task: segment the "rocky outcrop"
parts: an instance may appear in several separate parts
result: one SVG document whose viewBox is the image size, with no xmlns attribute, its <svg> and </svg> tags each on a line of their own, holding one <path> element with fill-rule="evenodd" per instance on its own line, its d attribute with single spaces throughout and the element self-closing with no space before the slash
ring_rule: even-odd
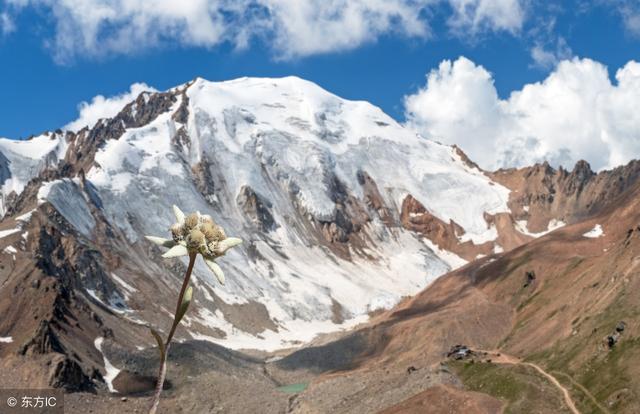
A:
<svg viewBox="0 0 640 414">
<path fill-rule="evenodd" d="M 389 226 L 397 226 L 397 219 L 396 221 L 397 214 L 394 215 L 392 209 L 385 205 L 385 203 L 376 183 L 366 171 L 360 170 L 357 173 L 357 179 L 363 190 L 364 196 L 364 202 L 367 208 L 378 216 L 382 222 Z"/>
<path fill-rule="evenodd" d="M 74 359 L 68 358 L 63 355 L 57 355 L 52 359 L 50 373 L 49 386 L 56 388 L 62 388 L 69 392 L 95 392 L 95 384 L 87 374 L 83 370 L 80 364 Z"/>
<path fill-rule="evenodd" d="M 177 100 L 180 92 L 175 91 L 160 93 L 143 92 L 132 102 L 128 104 L 113 118 L 99 120 L 92 128 L 86 127 L 76 133 L 67 132 L 66 139 L 69 144 L 64 163 L 60 168 L 63 176 L 73 176 L 81 170 L 89 171 L 93 164 L 96 151 L 108 140 L 119 138 L 129 128 L 136 128 L 146 125 L 163 113 L 169 110 Z"/>
<path fill-rule="evenodd" d="M 494 243 L 490 241 L 477 246 L 471 241 L 460 242 L 460 237 L 464 235 L 464 229 L 453 220 L 447 223 L 431 214 L 422 204 L 410 195 L 403 199 L 400 217 L 401 222 L 404 228 L 421 234 L 427 238 L 440 248 L 454 253 L 467 260 L 473 260 L 480 254 L 485 255 L 492 254 L 494 247 Z"/>
<path fill-rule="evenodd" d="M 118 298 L 122 298 L 123 294 L 109 277 L 105 271 L 108 267 L 103 256 L 99 250 L 91 248 L 79 240 L 80 237 L 59 213 L 50 206 L 44 206 L 43 210 L 48 216 L 47 222 L 41 224 L 38 237 L 35 238 L 37 245 L 34 250 L 37 265 L 45 274 L 55 277 L 65 289 L 82 291 L 86 289 L 90 290 L 105 303 L 109 303 Z"/>
<path fill-rule="evenodd" d="M 238 205 L 244 214 L 260 231 L 267 232 L 277 229 L 277 224 L 271 212 L 272 206 L 271 202 L 255 192 L 250 186 L 243 186 L 240 191 L 237 197 L 237 201 Z"/>
<path fill-rule="evenodd" d="M 570 172 L 562 168 L 554 169 L 547 162 L 519 169 L 502 169 L 489 174 L 491 178 L 512 190 L 509 201 L 509 205 L 516 220 L 527 220 L 527 229 L 534 233 L 546 230 L 550 221 L 554 219 L 569 223 L 585 219 L 598 213 L 615 202 L 617 198 L 636 183 L 640 177 L 640 161 L 632 161 L 627 165 L 595 174 L 586 161 L 579 161 Z"/>
<path fill-rule="evenodd" d="M 327 186 L 330 198 L 335 204 L 335 212 L 332 220 L 318 220 L 321 226 L 323 234 L 329 243 L 346 243 L 350 238 L 351 234 L 359 232 L 364 224 L 370 220 L 370 219 L 356 198 L 350 194 L 346 186 L 334 175 L 332 174 L 325 177 L 325 183 Z"/>
<path fill-rule="evenodd" d="M 39 325 L 32 338 L 21 347 L 18 353 L 22 355 L 37 354 L 46 354 L 54 352 L 63 354 L 65 350 L 56 334 L 51 326 L 51 322 L 47 320 L 41 320 Z"/>
</svg>

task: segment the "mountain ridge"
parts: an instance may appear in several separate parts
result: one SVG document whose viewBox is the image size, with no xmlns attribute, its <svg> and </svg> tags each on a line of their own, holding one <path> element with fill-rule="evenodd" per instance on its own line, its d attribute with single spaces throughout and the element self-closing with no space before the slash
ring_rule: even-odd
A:
<svg viewBox="0 0 640 414">
<path fill-rule="evenodd" d="M 21 178 L 22 192 L 6 185 L 17 165 L 0 162 L 4 217 L 0 223 L 0 251 L 3 289 L 25 292 L 25 306 L 34 306 L 34 316 L 14 313 L 0 324 L 0 336 L 15 337 L 15 342 L 0 349 L 0 354 L 17 364 L 31 354 L 56 359 L 57 372 L 38 374 L 42 385 L 55 384 L 74 390 L 102 388 L 107 376 L 104 351 L 111 342 L 132 351 L 153 345 L 143 324 L 166 326 L 184 262 L 159 260 L 159 250 L 142 240 L 144 234 L 161 235 L 171 222 L 170 204 L 177 204 L 186 210 L 209 211 L 231 234 L 245 238 L 245 246 L 221 262 L 230 282 L 222 289 L 215 285 L 204 268 L 195 268 L 195 305 L 177 334 L 183 341 L 206 340 L 235 349 L 279 350 L 306 344 L 319 334 L 352 328 L 421 290 L 442 275 L 474 259 L 484 260 L 525 245 L 560 223 L 572 224 L 607 209 L 615 195 L 625 193 L 637 180 L 638 163 L 596 175 L 581 164 L 574 175 L 541 167 L 489 173 L 480 170 L 460 149 L 422 139 L 367 102 L 344 100 L 306 81 L 291 77 L 282 79 L 243 78 L 218 84 L 198 79 L 165 92 L 141 94 L 115 116 L 78 131 L 40 135 L 33 142 L 57 141 L 47 162 L 38 163 Z M 96 349 L 95 340 L 106 337 L 105 347 Z M 13 302 L 5 300 L 0 309 L 10 310 Z"/>
</svg>

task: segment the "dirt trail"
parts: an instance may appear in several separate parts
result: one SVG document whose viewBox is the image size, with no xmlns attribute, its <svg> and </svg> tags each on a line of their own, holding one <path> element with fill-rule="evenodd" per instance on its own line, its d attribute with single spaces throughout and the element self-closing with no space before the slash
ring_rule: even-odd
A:
<svg viewBox="0 0 640 414">
<path fill-rule="evenodd" d="M 491 356 L 491 362 L 502 364 L 523 365 L 532 367 L 551 382 L 555 386 L 561 391 L 564 397 L 565 403 L 569 409 L 574 414 L 581 414 L 575 405 L 568 390 L 552 375 L 548 373 L 538 365 L 533 363 L 521 361 L 519 358 L 502 353 L 498 351 L 477 351 L 480 352 L 485 352 Z"/>
<path fill-rule="evenodd" d="M 596 406 L 600 409 L 602 413 L 606 414 L 610 414 L 610 411 L 598 402 L 596 398 L 582 385 L 575 380 L 569 375 L 563 372 L 557 371 L 553 371 L 552 373 L 557 376 L 557 374 L 561 375 L 568 379 L 574 386 L 582 391 L 593 403 Z"/>
</svg>

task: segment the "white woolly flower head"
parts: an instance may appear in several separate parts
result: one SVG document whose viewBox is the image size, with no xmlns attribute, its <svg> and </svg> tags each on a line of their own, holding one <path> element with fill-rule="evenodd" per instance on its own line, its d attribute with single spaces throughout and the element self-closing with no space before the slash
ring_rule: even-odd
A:
<svg viewBox="0 0 640 414">
<path fill-rule="evenodd" d="M 145 236 L 149 241 L 170 249 L 161 256 L 165 258 L 177 257 L 194 254 L 201 254 L 208 266 L 213 272 L 221 284 L 225 282 L 224 274 L 215 259 L 225 254 L 229 249 L 242 243 L 241 239 L 233 237 L 227 237 L 224 230 L 214 222 L 211 216 L 196 212 L 186 215 L 176 206 L 172 206 L 177 222 L 169 228 L 173 239 L 168 239 L 152 236 Z"/>
</svg>

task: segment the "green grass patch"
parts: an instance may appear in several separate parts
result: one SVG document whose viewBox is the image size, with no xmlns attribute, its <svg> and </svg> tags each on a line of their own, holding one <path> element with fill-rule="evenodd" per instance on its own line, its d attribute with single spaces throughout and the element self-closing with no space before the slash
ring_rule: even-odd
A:
<svg viewBox="0 0 640 414">
<path fill-rule="evenodd" d="M 636 396 L 640 395 L 640 382 L 637 378 L 637 362 L 640 358 L 640 337 L 633 336 L 633 331 L 629 329 L 622 333 L 620 341 L 610 351 L 604 342 L 605 336 L 613 333 L 618 322 L 622 320 L 631 321 L 635 320 L 640 316 L 637 308 L 630 306 L 624 302 L 626 292 L 622 291 L 606 310 L 597 314 L 584 316 L 581 320 L 575 319 L 572 324 L 583 333 L 560 340 L 553 347 L 529 356 L 526 360 L 539 363 L 549 371 L 567 374 L 594 396 L 598 403 L 612 412 L 634 412 L 637 403 Z M 581 410 L 586 413 L 598 413 L 602 411 L 584 398 L 580 398 L 582 392 L 572 385 L 571 391 L 577 396 L 578 403 L 582 399 Z M 561 375 L 556 375 L 557 379 L 567 386 L 571 385 L 568 380 Z M 629 397 L 617 399 L 613 397 L 622 391 L 626 392 Z"/>
<path fill-rule="evenodd" d="M 539 375 L 534 369 L 525 366 L 504 364 L 456 362 L 451 366 L 463 383 L 466 389 L 490 395 L 505 403 L 505 414 L 515 413 L 544 412 L 562 413 L 569 412 L 564 403 L 563 397 L 558 389 L 545 378 Z"/>
<path fill-rule="evenodd" d="M 296 383 L 292 384 L 281 386 L 277 388 L 280 391 L 285 393 L 296 394 L 302 392 L 308 387 L 309 383 Z"/>
</svg>

